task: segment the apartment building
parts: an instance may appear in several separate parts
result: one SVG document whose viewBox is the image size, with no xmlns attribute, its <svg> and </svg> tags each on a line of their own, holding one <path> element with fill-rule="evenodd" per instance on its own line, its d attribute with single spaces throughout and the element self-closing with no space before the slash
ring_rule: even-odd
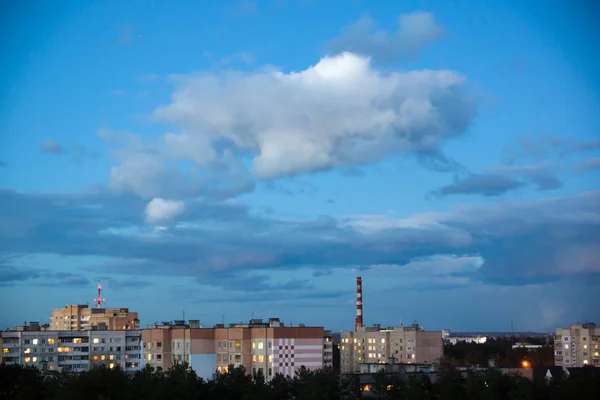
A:
<svg viewBox="0 0 600 400">
<path fill-rule="evenodd" d="M 414 364 L 430 364 L 439 363 L 443 355 L 443 340 L 441 331 L 422 331 L 417 324 L 407 327 L 396 327 L 382 328 L 378 325 L 367 327 L 358 328 L 356 332 L 342 332 L 340 344 L 340 373 L 359 373 L 361 369 L 361 364 L 372 364 L 376 363 L 387 364 L 403 363 Z"/>
<path fill-rule="evenodd" d="M 167 369 L 177 361 L 187 361 L 200 376 L 209 377 L 216 372 L 226 372 L 230 365 L 244 366 L 248 372 L 264 374 L 267 381 L 278 373 L 293 377 L 297 369 L 303 366 L 309 369 L 318 369 L 323 367 L 324 355 L 324 331 L 322 327 L 285 326 L 276 318 L 271 318 L 267 323 L 257 319 L 252 320 L 248 323 L 231 324 L 227 326 L 219 324 L 212 328 L 201 328 L 196 320 L 186 324 L 182 321 L 177 321 L 173 324 L 165 323 L 148 327 L 142 331 L 145 362 L 156 367 Z"/>
<path fill-rule="evenodd" d="M 586 323 L 584 324 L 571 324 L 569 328 L 558 328 L 556 331 L 555 342 L 555 365 L 563 367 L 582 367 L 587 365 L 600 367 L 600 329 L 593 323 Z"/>
<path fill-rule="evenodd" d="M 139 329 L 139 321 L 137 312 L 130 312 L 128 308 L 90 308 L 86 305 L 68 305 L 63 308 L 53 309 L 50 318 L 50 329 L 57 330 L 82 330 L 94 328 L 112 330 L 135 330 Z"/>
<path fill-rule="evenodd" d="M 43 330 L 13 330 L 2 332 L 2 354 L 4 363 L 36 367 L 44 371 L 60 371 L 66 368 L 74 372 L 79 372 L 87 370 L 94 366 L 103 364 L 111 368 L 118 366 L 127 372 L 135 372 L 141 368 L 141 332 L 132 330 L 103 331 Z"/>
</svg>

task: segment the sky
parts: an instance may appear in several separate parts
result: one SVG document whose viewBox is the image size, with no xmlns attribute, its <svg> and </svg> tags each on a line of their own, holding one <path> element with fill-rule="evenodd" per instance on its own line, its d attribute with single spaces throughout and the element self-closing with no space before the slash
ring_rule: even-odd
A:
<svg viewBox="0 0 600 400">
<path fill-rule="evenodd" d="M 139 313 L 142 325 L 183 318 L 199 319 L 204 325 L 280 317 L 284 323 L 315 325 L 336 331 L 354 329 L 356 276 L 363 277 L 364 323 L 388 326 L 417 322 L 427 330 L 478 331 L 551 330 L 578 322 L 600 320 L 600 100 L 597 1 L 423 1 L 307 0 L 134 2 L 30 1 L 3 2 L 0 12 L 0 171 L 0 303 L 19 306 L 2 307 L 0 329 L 32 321 L 48 321 L 51 309 L 70 304 L 92 304 L 100 280 L 106 307 L 127 307 Z"/>
</svg>

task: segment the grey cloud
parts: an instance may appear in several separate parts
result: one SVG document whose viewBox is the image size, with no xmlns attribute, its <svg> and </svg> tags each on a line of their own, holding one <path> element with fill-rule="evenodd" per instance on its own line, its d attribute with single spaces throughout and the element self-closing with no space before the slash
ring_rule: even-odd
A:
<svg viewBox="0 0 600 400">
<path fill-rule="evenodd" d="M 504 176 L 491 174 L 471 174 L 463 179 L 455 178 L 454 183 L 443 187 L 433 192 L 434 195 L 441 197 L 460 194 L 467 195 L 477 194 L 489 197 L 498 196 L 510 191 L 523 187 L 524 183 L 512 178 Z"/>
<path fill-rule="evenodd" d="M 219 275 L 228 276 L 242 288 L 253 270 L 312 268 L 325 271 L 334 267 L 353 267 L 357 265 L 392 264 L 403 265 L 416 258 L 438 254 L 479 254 L 485 261 L 474 279 L 492 283 L 511 276 L 514 284 L 528 280 L 541 282 L 558 277 L 600 273 L 596 261 L 600 255 L 597 244 L 600 239 L 600 192 L 527 203 L 459 207 L 449 213 L 416 215 L 407 219 L 395 219 L 388 216 L 352 216 L 342 220 L 324 216 L 312 221 L 287 221 L 254 215 L 244 206 L 216 204 L 205 201 L 189 203 L 179 225 L 158 231 L 140 226 L 140 211 L 145 203 L 136 198 L 102 194 L 71 196 L 28 195 L 5 190 L 0 192 L 0 220 L 8 222 L 0 227 L 0 251 L 106 256 L 114 259 L 114 265 L 95 269 L 105 274 L 191 276 L 220 286 Z M 289 289 L 302 287 L 303 282 L 289 282 Z"/>
<path fill-rule="evenodd" d="M 591 151 L 600 149 L 600 140 L 587 141 L 578 139 L 562 138 L 550 135 L 546 135 L 539 138 L 535 138 L 521 137 L 516 144 L 508 147 L 504 150 L 505 154 L 504 161 L 509 164 L 514 164 L 516 161 L 524 159 L 537 160 L 555 156 L 565 156 L 577 153 Z"/>
<path fill-rule="evenodd" d="M 454 182 L 437 190 L 432 192 L 432 194 L 439 197 L 462 194 L 465 195 L 482 195 L 488 197 L 500 196 L 508 192 L 522 188 L 529 185 L 533 185 L 538 191 L 545 191 L 557 189 L 562 187 L 562 181 L 559 180 L 550 169 L 540 166 L 522 166 L 518 167 L 496 167 L 483 174 L 468 174 L 462 177 L 455 177 Z"/>
<path fill-rule="evenodd" d="M 63 147 L 58 141 L 54 140 L 49 140 L 44 142 L 43 142 L 40 149 L 42 153 L 49 154 L 60 154 L 64 153 L 64 149 Z"/>
<path fill-rule="evenodd" d="M 415 12 L 398 16 L 399 28 L 394 34 L 378 29 L 374 21 L 368 16 L 360 18 L 357 22 L 343 30 L 339 37 L 333 39 L 327 44 L 326 49 L 333 53 L 344 51 L 349 51 L 373 57 L 376 61 L 387 62 L 393 62 L 406 59 L 411 59 L 418 56 L 420 50 L 425 46 L 440 39 L 445 31 L 437 24 L 433 15 L 426 12 Z"/>
<path fill-rule="evenodd" d="M 594 158 L 590 158 L 582 161 L 574 165 L 573 169 L 576 171 L 582 172 L 595 170 L 600 169 L 600 157 L 596 157 Z"/>
<path fill-rule="evenodd" d="M 55 272 L 49 270 L 43 269 L 17 268 L 13 266 L 0 263 L 0 284 L 5 285 L 14 285 L 15 283 L 27 281 L 30 284 L 45 286 L 55 285 L 62 286 L 79 286 L 89 284 L 89 280 L 81 275 L 69 273 Z"/>
</svg>

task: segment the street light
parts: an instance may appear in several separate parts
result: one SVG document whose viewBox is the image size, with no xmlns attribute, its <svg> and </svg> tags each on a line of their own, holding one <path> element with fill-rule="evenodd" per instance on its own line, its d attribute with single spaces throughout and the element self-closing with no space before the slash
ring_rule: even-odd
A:
<svg viewBox="0 0 600 400">
<path fill-rule="evenodd" d="M 530 367 L 530 363 L 526 360 L 523 360 L 522 363 L 522 367 L 524 368 L 528 368 Z"/>
</svg>

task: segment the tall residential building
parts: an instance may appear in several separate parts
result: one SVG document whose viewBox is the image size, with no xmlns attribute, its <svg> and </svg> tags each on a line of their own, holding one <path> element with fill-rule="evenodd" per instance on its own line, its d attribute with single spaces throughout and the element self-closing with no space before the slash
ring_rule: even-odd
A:
<svg viewBox="0 0 600 400">
<path fill-rule="evenodd" d="M 142 332 L 145 362 L 156 367 L 167 369 L 177 361 L 188 361 L 190 365 L 200 376 L 209 377 L 216 371 L 225 372 L 229 366 L 244 366 L 247 371 L 256 373 L 261 372 L 268 380 L 278 373 L 293 377 L 297 369 L 303 366 L 309 369 L 318 369 L 323 367 L 324 355 L 324 331 L 322 327 L 308 327 L 302 326 L 294 327 L 284 326 L 279 319 L 271 318 L 267 323 L 260 320 L 252 320 L 248 323 L 231 324 L 227 327 L 221 324 L 211 328 L 203 328 L 195 321 L 190 321 L 189 325 L 177 320 L 174 324 L 165 323 L 146 328 Z"/>
<path fill-rule="evenodd" d="M 86 305 L 68 305 L 63 308 L 53 309 L 50 318 L 50 329 L 55 330 L 75 330 L 90 329 L 94 328 L 111 330 L 130 329 L 134 330 L 139 329 L 139 321 L 137 312 L 130 312 L 128 308 L 90 308 Z"/>
<path fill-rule="evenodd" d="M 129 330 L 77 331 L 69 330 L 65 331 L 57 330 L 14 330 L 2 332 L 2 348 L 3 362 L 9 364 L 17 364 L 36 367 L 42 370 L 60 371 L 67 367 L 72 371 L 76 372 L 88 370 L 95 365 L 106 364 L 110 369 L 118 365 L 126 372 L 135 372 L 141 368 L 141 331 Z"/>
<path fill-rule="evenodd" d="M 588 365 L 600 367 L 600 329 L 593 323 L 586 323 L 584 324 L 571 324 L 569 328 L 559 328 L 556 330 L 555 345 L 555 365 L 565 367 L 581 367 Z"/>
<path fill-rule="evenodd" d="M 378 325 L 360 328 L 355 332 L 342 332 L 340 343 L 340 373 L 359 373 L 361 369 L 361 364 L 388 363 L 392 364 L 397 363 L 426 364 L 439 363 L 443 355 L 443 340 L 441 331 L 422 331 L 417 324 L 407 327 L 398 327 L 382 328 Z"/>
</svg>

